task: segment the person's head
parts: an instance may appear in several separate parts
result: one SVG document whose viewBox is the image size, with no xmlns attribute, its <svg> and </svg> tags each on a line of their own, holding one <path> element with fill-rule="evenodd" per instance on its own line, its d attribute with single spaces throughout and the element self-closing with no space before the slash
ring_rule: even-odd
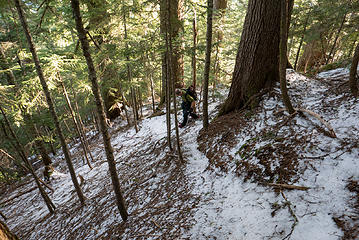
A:
<svg viewBox="0 0 359 240">
<path fill-rule="evenodd" d="M 190 85 L 189 88 L 192 92 L 194 90 L 194 86 L 192 85 Z"/>
<path fill-rule="evenodd" d="M 175 91 L 176 95 L 181 96 L 182 95 L 182 91 L 180 89 L 176 89 Z"/>
</svg>

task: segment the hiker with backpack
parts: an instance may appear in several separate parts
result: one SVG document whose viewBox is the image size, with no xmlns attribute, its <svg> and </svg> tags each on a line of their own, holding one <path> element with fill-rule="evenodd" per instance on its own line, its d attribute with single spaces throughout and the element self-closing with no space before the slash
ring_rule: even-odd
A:
<svg viewBox="0 0 359 240">
<path fill-rule="evenodd" d="M 190 93 L 190 88 L 186 90 L 182 89 L 176 89 L 176 91 L 175 91 L 177 96 L 181 96 L 182 100 L 182 104 L 181 105 L 183 112 L 183 121 L 179 125 L 180 128 L 184 127 L 187 123 L 188 119 L 188 115 L 195 119 L 197 119 L 200 117 L 194 112 L 195 106 L 195 99 L 197 99 L 198 98 L 194 95 Z"/>
</svg>

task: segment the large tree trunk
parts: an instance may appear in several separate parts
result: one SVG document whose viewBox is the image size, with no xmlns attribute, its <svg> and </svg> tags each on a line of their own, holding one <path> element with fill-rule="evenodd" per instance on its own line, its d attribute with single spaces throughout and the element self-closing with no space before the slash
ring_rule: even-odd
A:
<svg viewBox="0 0 359 240">
<path fill-rule="evenodd" d="M 354 55 L 352 61 L 350 72 L 349 81 L 351 91 L 354 96 L 357 97 L 358 95 L 357 70 L 359 59 L 359 44 L 358 44 L 355 50 Z"/>
<path fill-rule="evenodd" d="M 269 1 L 265 0 L 249 0 L 248 8 L 241 39 L 237 54 L 235 67 L 233 75 L 231 88 L 228 96 L 220 111 L 220 116 L 236 109 L 240 109 L 250 97 L 260 92 L 263 88 L 272 87 L 274 83 L 279 80 L 279 47 L 280 13 L 280 0 Z"/>
<path fill-rule="evenodd" d="M 160 25 L 162 36 L 165 41 L 165 31 L 169 33 L 172 40 L 173 52 L 170 62 L 171 62 L 172 75 L 174 79 L 176 87 L 183 87 L 184 83 L 183 77 L 184 73 L 184 67 L 182 49 L 182 42 L 180 38 L 180 34 L 183 29 L 183 15 L 182 17 L 183 0 L 160 0 Z M 163 65 L 169 61 L 164 58 L 169 55 L 165 53 L 162 57 L 162 61 Z M 170 28 L 166 27 L 166 23 L 168 20 L 172 23 Z M 165 72 L 164 66 L 162 69 L 162 76 L 167 76 L 163 73 Z M 169 15 L 167 10 L 170 5 L 170 9 L 171 15 Z M 163 95 L 166 91 L 162 91 Z M 165 90 L 165 87 L 162 88 Z"/>
<path fill-rule="evenodd" d="M 80 8 L 78 0 L 71 0 L 71 3 L 75 19 L 77 32 L 82 46 L 84 56 L 87 62 L 89 78 L 92 84 L 92 90 L 95 98 L 99 120 L 101 133 L 103 138 L 109 169 L 114 190 L 116 198 L 116 202 L 122 218 L 126 222 L 128 215 L 124 200 L 122 196 L 118 175 L 117 176 L 116 163 L 114 158 L 113 149 L 111 143 L 110 135 L 109 135 L 106 123 L 106 118 L 104 110 L 103 102 L 101 97 L 95 68 L 90 52 L 89 43 L 86 37 L 86 31 L 85 31 L 80 13 Z"/>
<path fill-rule="evenodd" d="M 43 90 L 45 94 L 47 103 L 49 107 L 50 112 L 54 121 L 57 131 L 62 147 L 65 158 L 71 177 L 73 183 L 78 196 L 83 205 L 85 201 L 85 198 L 83 194 L 77 179 L 76 174 L 71 161 L 69 150 L 64 137 L 60 124 L 59 120 L 57 116 L 53 102 L 43 73 L 40 64 L 31 34 L 30 34 L 29 30 L 22 8 L 21 8 L 19 0 L 14 0 L 15 5 L 17 9 L 19 17 L 23 27 L 28 43 L 30 51 L 32 54 L 38 76 L 40 80 Z"/>
<path fill-rule="evenodd" d="M 213 5 L 213 0 L 208 0 L 207 3 L 207 23 L 206 44 L 206 52 L 205 67 L 204 71 L 203 88 L 203 128 L 208 128 L 209 123 L 208 114 L 208 92 L 209 78 L 211 58 L 212 42 L 212 27 Z"/>
</svg>

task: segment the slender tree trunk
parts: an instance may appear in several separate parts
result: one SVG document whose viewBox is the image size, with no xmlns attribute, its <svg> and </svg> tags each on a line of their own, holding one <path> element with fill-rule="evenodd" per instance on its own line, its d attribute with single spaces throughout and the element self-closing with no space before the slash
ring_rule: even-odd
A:
<svg viewBox="0 0 359 240">
<path fill-rule="evenodd" d="M 86 203 L 85 202 L 85 198 L 83 194 L 77 179 L 75 171 L 72 164 L 69 151 L 61 128 L 49 90 L 41 68 L 40 64 L 31 34 L 30 34 L 28 26 L 22 9 L 20 5 L 20 0 L 14 0 L 15 5 L 17 9 L 19 16 L 21 22 L 29 45 L 30 51 L 32 54 L 33 58 L 36 68 L 43 90 L 45 94 L 47 103 L 49 107 L 50 112 L 54 121 L 57 131 L 63 150 L 64 155 L 71 177 L 73 183 L 78 196 L 82 204 Z"/>
<path fill-rule="evenodd" d="M 130 120 L 129 115 L 127 109 L 127 103 L 126 105 L 127 101 L 126 102 L 125 98 L 123 94 L 122 86 L 120 86 L 120 93 L 124 108 L 126 120 L 127 120 L 128 126 L 130 126 Z"/>
<path fill-rule="evenodd" d="M 155 104 L 155 96 L 154 85 L 152 71 L 150 74 L 150 81 L 151 91 L 152 107 L 154 113 L 156 111 Z"/>
<path fill-rule="evenodd" d="M 358 97 L 358 82 L 357 84 L 358 79 L 357 70 L 359 59 L 359 43 L 356 47 L 352 61 L 351 68 L 350 67 L 349 83 L 352 94 L 356 97 Z"/>
<path fill-rule="evenodd" d="M 306 31 L 307 26 L 310 15 L 308 12 L 304 25 L 303 32 L 304 33 L 302 33 L 299 45 L 297 52 L 294 66 L 294 70 L 297 70 L 297 65 L 299 57 L 299 56 L 301 49 L 304 39 L 304 38 Z"/>
<path fill-rule="evenodd" d="M 165 36 L 166 44 L 166 72 L 165 70 L 166 76 L 166 81 L 165 83 L 166 87 L 166 91 L 165 95 L 166 99 L 166 116 L 167 134 L 167 143 L 170 150 L 171 151 L 173 151 L 171 139 L 171 113 L 171 80 L 170 65 L 169 46 L 169 41 L 168 26 L 168 22 L 170 21 L 166 21 L 166 38 Z M 168 11 L 165 12 L 168 14 Z"/>
<path fill-rule="evenodd" d="M 159 108 L 165 103 L 168 104 L 166 103 L 167 99 L 167 95 L 166 97 L 167 91 L 167 61 L 168 63 L 167 57 L 168 53 L 167 52 L 167 43 L 166 45 L 167 39 L 167 33 L 168 31 L 166 26 L 167 24 L 167 20 L 168 16 L 166 5 L 167 7 L 167 1 L 169 0 L 160 0 L 160 28 L 161 38 L 163 45 L 161 44 L 160 48 L 162 48 L 163 49 L 161 55 L 161 90 Z M 167 109 L 167 104 L 166 107 Z"/>
<path fill-rule="evenodd" d="M 287 24 L 288 24 L 287 20 L 288 14 L 287 15 L 288 7 L 287 9 L 288 0 L 281 0 L 281 16 L 280 37 L 280 47 L 279 52 L 280 50 L 279 68 L 280 82 L 280 86 L 282 94 L 283 101 L 287 109 L 290 114 L 294 113 L 294 110 L 289 97 L 288 94 L 286 77 L 287 55 L 287 44 L 288 32 Z"/>
<path fill-rule="evenodd" d="M 81 132 L 79 124 L 77 120 L 76 119 L 75 113 L 73 109 L 69 98 L 64 84 L 62 80 L 61 81 L 60 85 L 61 84 L 64 96 L 72 119 L 77 133 L 81 143 L 86 161 L 90 169 L 94 169 L 93 168 L 88 157 L 88 153 L 85 142 L 84 137 Z"/>
<path fill-rule="evenodd" d="M 137 87 L 138 103 L 139 101 L 140 109 L 140 117 L 142 120 L 143 116 L 143 108 L 142 95 L 140 91 L 139 87 Z"/>
<path fill-rule="evenodd" d="M 22 156 L 24 163 L 27 167 L 33 177 L 40 192 L 40 193 L 44 200 L 50 213 L 54 213 L 56 208 L 47 194 L 41 185 L 39 180 L 31 164 L 28 160 L 27 156 L 21 144 L 12 128 L 10 123 L 6 115 L 1 106 L 0 105 L 0 110 L 4 118 L 6 124 L 12 136 L 15 141 L 16 146 L 19 150 Z"/>
<path fill-rule="evenodd" d="M 168 48 L 169 58 L 168 56 L 169 64 L 168 62 L 169 70 L 168 68 L 169 75 L 168 79 L 171 81 L 172 85 L 172 89 L 171 93 L 173 96 L 174 113 L 175 121 L 175 126 L 177 149 L 178 156 L 180 161 L 183 162 L 183 158 L 181 149 L 180 145 L 180 141 L 178 125 L 177 108 L 176 98 L 175 91 L 176 87 L 176 83 L 175 79 L 173 75 L 173 71 L 172 66 L 173 68 L 172 61 L 174 52 L 173 51 L 172 41 L 172 37 L 170 33 L 168 36 L 168 44 L 169 50 Z M 167 9 L 169 17 L 172 13 L 171 10 L 172 10 L 171 5 L 171 1 L 168 1 Z M 167 22 L 168 29 L 172 29 L 170 18 L 168 18 L 168 24 Z M 168 85 L 170 86 L 170 84 L 168 81 Z"/>
<path fill-rule="evenodd" d="M 86 134 L 86 129 L 83 120 L 82 120 L 80 112 L 77 101 L 77 95 L 73 88 L 72 87 L 72 92 L 74 96 L 75 100 L 75 106 L 77 114 L 74 115 L 77 116 L 78 121 L 79 125 L 79 128 L 83 138 L 85 145 L 86 148 L 92 161 L 94 162 L 94 157 L 92 156 L 91 149 L 90 149 L 88 140 Z"/>
<path fill-rule="evenodd" d="M 204 71 L 203 90 L 203 128 L 207 129 L 209 124 L 208 113 L 208 89 L 209 81 L 210 65 L 211 61 L 212 39 L 212 27 L 213 5 L 213 0 L 207 0 L 207 23 L 206 44 L 206 52 L 205 67 Z"/>
<path fill-rule="evenodd" d="M 137 107 L 135 91 L 131 85 L 131 91 L 132 106 L 134 117 L 134 122 L 136 134 L 139 131 L 138 128 L 137 122 L 138 118 L 138 114 Z M 132 73 L 130 63 L 129 53 L 128 55 L 129 48 L 127 42 L 126 43 L 126 50 L 127 70 L 127 74 L 128 80 L 130 83 L 131 84 L 132 82 Z M 126 42 L 127 40 L 127 33 L 126 14 L 125 9 L 123 9 L 123 14 L 124 30 L 125 35 L 124 37 Z"/>
<path fill-rule="evenodd" d="M 344 15 L 340 26 L 334 40 L 333 45 L 329 54 L 328 55 L 326 62 L 327 65 L 332 58 L 333 58 L 332 55 L 336 46 L 337 41 L 341 32 L 343 27 L 346 20 L 347 13 L 344 14 Z"/>
<path fill-rule="evenodd" d="M 96 113 L 92 113 L 92 117 L 95 127 L 97 131 L 100 131 L 98 122 Z"/>
<path fill-rule="evenodd" d="M 86 37 L 86 31 L 85 31 L 80 13 L 80 8 L 78 0 L 71 0 L 71 4 L 73 11 L 75 19 L 77 32 L 83 49 L 83 54 L 86 59 L 87 64 L 88 68 L 89 77 L 92 84 L 92 90 L 96 101 L 97 111 L 99 118 L 100 125 L 106 153 L 107 159 L 108 164 L 114 190 L 116 197 L 117 202 L 116 202 L 122 218 L 126 222 L 128 215 L 124 200 L 122 196 L 118 175 L 117 176 L 116 163 L 114 157 L 113 150 L 109 133 L 106 124 L 106 118 L 104 110 L 103 102 L 101 97 L 97 79 L 96 72 L 92 58 L 90 54 L 90 49 L 88 40 Z"/>
<path fill-rule="evenodd" d="M 194 88 L 195 91 L 196 87 L 196 80 L 197 76 L 196 65 L 196 57 L 197 41 L 197 37 L 198 33 L 197 28 L 197 19 L 196 12 L 195 8 L 193 8 L 194 14 L 192 27 L 193 29 L 193 43 L 192 60 L 192 84 Z"/>
</svg>

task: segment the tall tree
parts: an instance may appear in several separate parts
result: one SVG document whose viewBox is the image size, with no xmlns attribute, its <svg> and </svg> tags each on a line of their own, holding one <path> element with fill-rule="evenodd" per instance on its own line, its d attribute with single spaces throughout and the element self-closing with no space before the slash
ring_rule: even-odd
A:
<svg viewBox="0 0 359 240">
<path fill-rule="evenodd" d="M 280 41 L 279 52 L 280 50 L 279 59 L 279 66 L 280 82 L 280 86 L 282 94 L 283 101 L 287 109 L 290 114 L 294 113 L 294 110 L 289 97 L 288 94 L 286 76 L 286 69 L 288 61 L 287 54 L 287 48 L 288 30 L 288 26 L 287 28 L 288 23 L 287 18 L 288 20 L 288 4 L 289 0 L 281 0 L 281 11 L 280 32 Z"/>
<path fill-rule="evenodd" d="M 31 53 L 35 64 L 36 70 L 42 86 L 50 112 L 52 116 L 63 151 L 65 158 L 71 177 L 73 183 L 78 196 L 82 204 L 86 203 L 85 202 L 85 197 L 82 192 L 81 188 L 78 182 L 74 168 L 72 164 L 68 147 L 65 140 L 55 108 L 52 99 L 49 89 L 44 76 L 36 50 L 33 40 L 28 27 L 26 19 L 19 0 L 14 0 L 15 5 L 18 12 L 19 18 L 21 22 L 29 47 Z"/>
<path fill-rule="evenodd" d="M 116 198 L 116 202 L 122 218 L 126 222 L 128 215 L 124 200 L 122 196 L 118 175 L 117 176 L 116 163 L 114 157 L 113 150 L 109 133 L 107 128 L 103 102 L 100 93 L 96 72 L 93 60 L 90 53 L 90 49 L 88 40 L 86 36 L 86 31 L 83 26 L 82 18 L 80 12 L 80 5 L 78 0 L 71 0 L 71 4 L 73 11 L 75 19 L 77 32 L 81 43 L 84 57 L 85 57 L 88 68 L 88 72 L 89 78 L 92 84 L 92 89 L 96 102 L 97 112 L 99 120 L 100 128 L 102 135 L 104 143 L 109 169 Z"/>
<path fill-rule="evenodd" d="M 349 82 L 351 91 L 354 96 L 357 97 L 358 95 L 358 77 L 357 70 L 359 59 L 359 43 L 356 47 L 352 61 L 351 67 L 350 70 Z"/>
<path fill-rule="evenodd" d="M 208 128 L 209 123 L 208 114 L 208 93 L 209 77 L 211 61 L 212 39 L 212 28 L 213 6 L 213 0 L 208 0 L 207 3 L 207 23 L 206 44 L 206 52 L 205 67 L 204 71 L 203 88 L 203 126 L 204 128 Z"/>
<path fill-rule="evenodd" d="M 220 109 L 220 115 L 228 113 L 236 109 L 240 109 L 252 97 L 260 92 L 264 88 L 271 87 L 275 82 L 279 80 L 279 43 L 280 21 L 280 0 L 266 1 L 268 0 L 249 0 L 248 6 L 241 38 L 236 58 L 236 62 L 229 94 L 225 102 Z"/>
<path fill-rule="evenodd" d="M 170 33 L 168 36 L 168 43 L 167 41 L 168 47 L 168 52 L 169 56 L 168 58 L 169 62 L 168 67 L 169 65 L 169 72 L 168 83 L 167 81 L 168 86 L 171 86 L 172 90 L 171 94 L 173 95 L 174 116 L 175 118 L 175 126 L 177 149 L 179 160 L 183 162 L 183 158 L 181 149 L 180 145 L 180 141 L 178 125 L 177 110 L 177 106 L 175 94 L 176 85 L 175 77 L 173 73 L 173 66 L 171 61 L 173 60 L 174 50 L 173 52 L 172 37 Z M 168 2 L 167 11 L 168 11 L 168 15 L 171 16 L 171 10 L 172 10 L 171 6 L 171 2 Z M 168 19 L 168 21 L 167 25 L 168 29 L 171 29 L 172 23 L 170 19 Z"/>
<path fill-rule="evenodd" d="M 164 44 L 166 40 L 166 34 L 167 32 L 172 40 L 173 49 L 173 53 L 171 61 L 171 68 L 173 72 L 172 74 L 174 78 L 176 88 L 177 87 L 182 87 L 184 84 L 184 78 L 183 80 L 184 71 L 182 45 L 181 32 L 183 32 L 183 0 L 160 0 L 160 24 L 161 32 Z M 169 62 L 166 58 L 167 55 L 164 51 L 162 54 L 162 90 L 161 103 L 164 103 L 165 99 L 166 88 L 166 81 L 164 77 L 167 76 L 166 72 L 168 69 L 167 63 Z M 167 10 L 169 5 L 171 9 L 171 14 L 170 16 Z M 171 27 L 169 28 L 167 23 L 169 20 L 171 23 Z"/>
</svg>

